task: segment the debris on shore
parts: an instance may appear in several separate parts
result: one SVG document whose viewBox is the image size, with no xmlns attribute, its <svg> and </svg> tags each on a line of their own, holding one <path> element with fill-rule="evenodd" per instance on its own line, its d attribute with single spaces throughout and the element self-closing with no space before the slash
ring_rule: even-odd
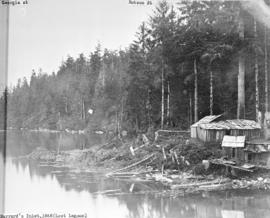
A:
<svg viewBox="0 0 270 218">
<path fill-rule="evenodd" d="M 48 161 L 61 166 L 84 169 L 96 169 L 99 171 L 105 172 L 105 176 L 117 179 L 134 180 L 145 182 L 158 182 L 163 184 L 168 190 L 170 194 L 195 193 L 201 191 L 209 191 L 233 189 L 270 189 L 270 177 L 265 173 L 256 173 L 242 172 L 241 176 L 226 174 L 227 169 L 217 164 L 210 164 L 218 160 L 222 160 L 222 149 L 212 145 L 204 145 L 194 139 L 191 139 L 188 132 L 178 131 L 158 131 L 151 141 L 149 136 L 143 135 L 133 141 L 125 141 L 117 139 L 103 145 L 97 145 L 87 149 L 81 150 L 57 151 L 50 151 L 43 148 L 38 148 L 28 155 L 22 158 L 39 161 Z"/>
</svg>

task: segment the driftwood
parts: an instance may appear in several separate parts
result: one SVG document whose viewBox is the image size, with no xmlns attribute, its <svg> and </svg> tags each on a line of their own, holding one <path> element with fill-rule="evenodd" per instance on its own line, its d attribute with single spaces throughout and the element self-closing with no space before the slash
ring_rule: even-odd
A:
<svg viewBox="0 0 270 218">
<path fill-rule="evenodd" d="M 154 173 L 158 171 L 156 170 L 148 170 L 150 171 L 135 172 L 122 172 L 114 173 L 110 176 L 119 177 L 117 176 L 122 177 L 127 177 L 138 176 L 147 174 L 152 173 Z"/>
<path fill-rule="evenodd" d="M 224 188 L 229 186 L 233 184 L 231 182 L 227 182 L 227 183 L 216 184 L 206 185 L 199 186 L 199 189 L 202 190 L 214 190 Z"/>
<path fill-rule="evenodd" d="M 150 143 L 150 141 L 145 134 L 142 134 L 142 138 L 145 145 L 149 145 Z"/>
<path fill-rule="evenodd" d="M 179 164 L 179 162 L 177 153 L 174 151 L 173 153 L 175 157 L 177 164 L 178 166 Z"/>
<path fill-rule="evenodd" d="M 130 146 L 130 150 L 132 155 L 135 156 L 135 151 L 136 151 L 144 147 L 149 145 L 150 143 L 150 141 L 145 134 L 142 134 L 142 139 L 144 144 L 143 144 L 140 146 L 136 148 L 133 148 L 133 146 Z"/>
<path fill-rule="evenodd" d="M 156 154 L 152 154 L 148 156 L 142 160 L 139 161 L 128 166 L 117 170 L 110 173 L 106 174 L 108 176 L 113 175 L 113 174 L 121 172 L 121 171 L 129 169 L 138 165 L 148 160 L 154 156 Z"/>
<path fill-rule="evenodd" d="M 132 185 L 130 187 L 129 192 L 131 192 L 132 194 L 135 184 L 133 182 Z"/>
<path fill-rule="evenodd" d="M 131 145 L 130 148 L 130 150 L 132 155 L 135 156 L 135 151 L 139 150 L 139 149 L 144 147 L 148 144 L 144 144 L 134 149 Z"/>
<path fill-rule="evenodd" d="M 166 160 L 167 160 L 167 159 L 164 147 L 162 147 L 163 159 Z"/>
<path fill-rule="evenodd" d="M 174 154 L 172 150 L 170 150 L 170 155 L 173 163 L 175 163 L 176 162 Z"/>
<path fill-rule="evenodd" d="M 193 183 L 189 183 L 177 185 L 173 185 L 172 184 L 171 189 L 183 189 L 195 187 L 208 186 L 214 185 L 217 184 L 221 184 L 226 183 L 230 181 L 230 179 L 220 179 L 222 180 L 217 180 L 202 182 Z"/>
<path fill-rule="evenodd" d="M 116 189 L 112 190 L 108 190 L 95 192 L 92 194 L 104 194 L 118 192 L 122 190 L 120 189 Z"/>
</svg>

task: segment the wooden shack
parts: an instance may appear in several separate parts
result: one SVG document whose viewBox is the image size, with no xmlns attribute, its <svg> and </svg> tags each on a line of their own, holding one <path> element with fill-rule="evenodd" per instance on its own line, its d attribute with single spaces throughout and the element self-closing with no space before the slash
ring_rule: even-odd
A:
<svg viewBox="0 0 270 218">
<path fill-rule="evenodd" d="M 204 124 L 213 122 L 218 120 L 223 116 L 221 115 L 209 115 L 211 116 L 207 116 L 203 118 L 197 122 L 192 125 L 191 126 L 191 138 L 198 138 L 198 129 L 200 124 Z"/>
<path fill-rule="evenodd" d="M 221 143 L 225 135 L 238 136 L 246 136 L 246 140 L 250 140 L 255 138 L 259 138 L 261 133 L 261 129 L 260 124 L 255 122 L 256 121 L 249 120 L 237 119 L 235 120 L 225 120 L 214 122 L 204 123 L 200 123 L 197 125 L 196 132 L 196 138 L 197 138 L 204 142 L 217 142 Z"/>
<path fill-rule="evenodd" d="M 254 165 L 252 166 L 257 166 L 264 167 L 269 169 L 270 167 L 270 141 L 266 141 L 262 139 L 258 139 L 249 141 L 245 141 L 246 136 L 229 136 L 225 135 L 222 142 L 222 148 L 224 156 L 229 160 L 233 160 L 237 163 L 246 163 Z"/>
<path fill-rule="evenodd" d="M 246 145 L 244 150 L 245 154 L 245 162 L 251 163 L 253 164 L 265 166 L 270 167 L 270 141 L 263 140 L 259 139 L 256 140 L 248 141 L 247 140 Z"/>
</svg>

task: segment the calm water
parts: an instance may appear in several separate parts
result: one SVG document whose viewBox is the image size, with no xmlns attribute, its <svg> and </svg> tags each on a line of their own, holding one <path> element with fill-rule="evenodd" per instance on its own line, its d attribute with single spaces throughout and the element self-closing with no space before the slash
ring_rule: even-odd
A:
<svg viewBox="0 0 270 218">
<path fill-rule="evenodd" d="M 216 218 L 263 218 L 270 217 L 270 194 L 249 191 L 237 192 L 203 193 L 199 195 L 187 197 L 173 198 L 161 197 L 153 192 L 164 189 L 159 184 L 151 183 L 144 183 L 136 180 L 132 181 L 116 180 L 109 179 L 98 173 L 88 172 L 79 172 L 75 170 L 63 168 L 56 168 L 44 163 L 31 162 L 11 159 L 13 157 L 27 154 L 37 147 L 42 146 L 54 150 L 82 149 L 98 143 L 102 143 L 104 139 L 99 136 L 90 136 L 88 137 L 76 135 L 41 133 L 17 132 L 9 132 L 8 137 L 8 145 L 7 152 L 8 156 L 6 168 L 6 192 L 5 205 L 6 213 L 66 213 L 87 214 L 87 217 L 94 218 L 124 218 L 128 217 L 135 218 Z M 107 190 L 115 190 L 114 194 L 110 193 L 105 194 L 99 193 Z"/>
</svg>

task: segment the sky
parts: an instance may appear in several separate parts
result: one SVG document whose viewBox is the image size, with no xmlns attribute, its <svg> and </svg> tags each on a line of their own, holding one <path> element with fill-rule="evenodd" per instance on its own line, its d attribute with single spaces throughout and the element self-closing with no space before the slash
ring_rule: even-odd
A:
<svg viewBox="0 0 270 218">
<path fill-rule="evenodd" d="M 97 44 L 101 43 L 102 49 L 107 48 L 111 50 L 124 49 L 135 39 L 135 35 L 140 24 L 147 19 L 152 14 L 156 0 L 152 0 L 154 5 L 135 5 L 129 4 L 129 0 L 32 0 L 28 0 L 28 5 L 16 5 L 10 7 L 9 46 L 9 58 L 8 85 L 15 85 L 18 79 L 23 77 L 30 78 L 33 69 L 37 71 L 40 67 L 43 72 L 50 73 L 57 71 L 62 61 L 69 55 L 76 57 L 83 52 L 87 57 L 93 51 Z"/>
<path fill-rule="evenodd" d="M 68 55 L 76 57 L 83 52 L 87 57 L 93 51 L 97 44 L 101 43 L 103 49 L 106 48 L 112 50 L 125 49 L 135 39 L 135 35 L 140 24 L 148 19 L 149 15 L 151 15 L 158 0 L 151 0 L 154 5 L 135 5 L 129 4 L 129 1 L 142 1 L 146 2 L 148 0 L 27 0 L 29 4 L 10 6 L 9 33 L 9 46 L 8 85 L 15 85 L 18 79 L 23 77 L 30 78 L 33 68 L 36 72 L 41 68 L 43 72 L 50 73 L 57 71 L 62 61 L 66 59 Z M 246 4 L 246 9 L 260 21 L 267 21 L 269 25 L 270 10 L 265 4 L 263 0 L 256 1 L 257 6 L 254 6 L 255 1 L 249 0 Z M 177 0 L 168 0 L 174 4 Z M 21 2 L 24 0 L 16 0 Z"/>
</svg>

